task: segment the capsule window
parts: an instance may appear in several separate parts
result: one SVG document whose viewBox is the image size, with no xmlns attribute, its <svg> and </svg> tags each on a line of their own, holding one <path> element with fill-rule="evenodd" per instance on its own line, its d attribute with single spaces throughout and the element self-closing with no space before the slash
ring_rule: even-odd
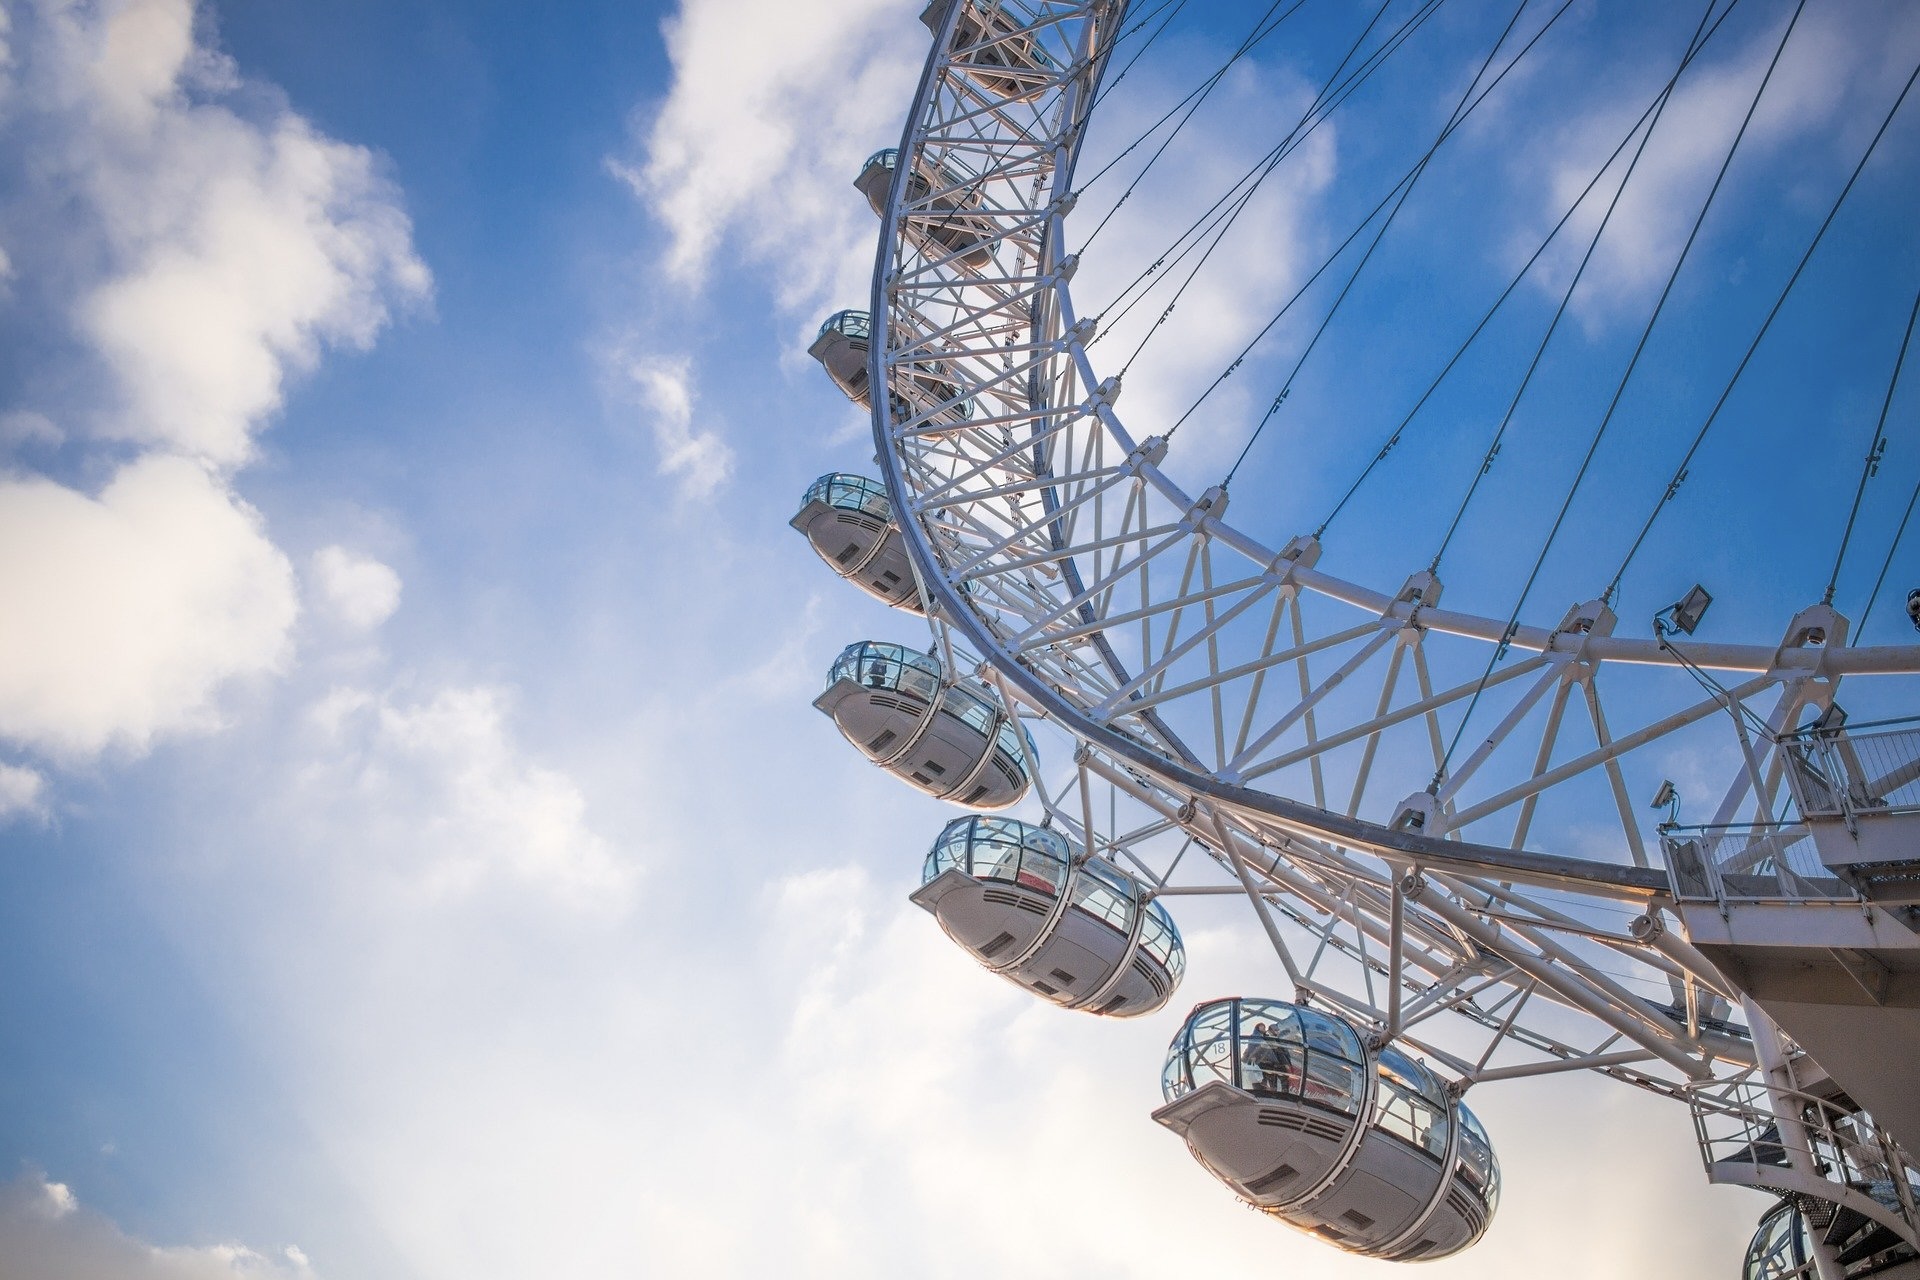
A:
<svg viewBox="0 0 1920 1280">
<path fill-rule="evenodd" d="M 978 879 L 1011 884 L 1056 897 L 1065 884 L 1070 854 L 1065 840 L 1054 832 L 1009 819 L 978 815 L 951 823 L 929 855 L 923 879 L 929 883 L 948 868 L 957 869 Z"/>
<path fill-rule="evenodd" d="M 1389 1046 L 1381 1051 L 1379 1066 L 1380 1086 L 1373 1119 L 1374 1125 L 1423 1149 L 1437 1157 L 1443 1155 L 1447 1146 L 1449 1118 L 1443 1098 L 1430 1096 L 1439 1092 L 1429 1073 L 1398 1050 Z"/>
<path fill-rule="evenodd" d="M 1148 956 L 1165 968 L 1172 972 L 1177 936 L 1163 907 L 1157 901 L 1149 904 L 1141 935 L 1141 946 Z"/>
<path fill-rule="evenodd" d="M 1072 905 L 1087 914 L 1122 933 L 1130 932 L 1134 902 L 1125 889 L 1113 884 L 1097 863 L 1090 862 L 1083 867 L 1082 872 L 1073 889 Z"/>
<path fill-rule="evenodd" d="M 1497 1207 L 1499 1195 L 1499 1172 L 1491 1141 L 1482 1123 L 1462 1104 L 1457 1110 L 1462 1128 L 1460 1137 L 1461 1165 L 1469 1185 L 1479 1192 L 1488 1207 L 1489 1215 Z"/>
</svg>

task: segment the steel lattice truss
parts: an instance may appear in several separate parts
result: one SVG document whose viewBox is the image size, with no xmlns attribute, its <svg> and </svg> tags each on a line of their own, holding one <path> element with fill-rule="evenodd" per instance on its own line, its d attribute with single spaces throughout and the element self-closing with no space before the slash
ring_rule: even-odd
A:
<svg viewBox="0 0 1920 1280">
<path fill-rule="evenodd" d="M 1321 569 L 1322 547 L 1309 536 L 1270 548 L 1228 524 L 1225 490 L 1187 494 L 1163 470 L 1166 442 L 1123 425 L 1119 382 L 1101 378 L 1088 354 L 1099 325 L 1074 310 L 1073 169 L 1125 0 L 1039 1 L 1020 7 L 951 6 L 920 85 L 899 154 L 874 278 L 871 365 L 876 452 L 952 669 L 974 669 L 1015 707 L 1072 738 L 1073 765 L 1040 794 L 1049 818 L 1095 855 L 1128 865 L 1168 896 L 1238 893 L 1248 900 L 1295 990 L 1440 1058 L 1464 1086 L 1511 1076 L 1590 1068 L 1675 1097 L 1756 1071 L 1767 1052 L 1727 1017 L 1740 998 L 1661 918 L 1672 890 L 1630 798 L 1647 749 L 1715 733 L 1744 761 L 1713 821 L 1777 824 L 1786 810 L 1783 752 L 1747 719 L 1781 732 L 1830 702 L 1842 677 L 1909 677 L 1920 669 L 1920 647 L 1847 647 L 1847 619 L 1817 605 L 1788 620 L 1778 643 L 1684 645 L 1686 662 L 1663 641 L 1616 634 L 1615 614 L 1593 600 L 1548 623 L 1518 624 L 1441 607 L 1442 583 L 1425 571 L 1384 587 L 1357 584 Z M 1568 814 L 1605 818 L 1611 856 L 1575 858 L 1537 847 L 1536 831 L 1566 831 Z M 1475 737 L 1448 763 L 1443 733 L 1476 697 Z"/>
</svg>

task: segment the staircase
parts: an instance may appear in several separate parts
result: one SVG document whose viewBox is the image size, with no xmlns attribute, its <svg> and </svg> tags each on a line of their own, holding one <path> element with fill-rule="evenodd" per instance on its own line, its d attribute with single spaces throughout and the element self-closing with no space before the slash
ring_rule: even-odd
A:
<svg viewBox="0 0 1920 1280">
<path fill-rule="evenodd" d="M 1772 1191 L 1793 1203 L 1836 1268 L 1835 1280 L 1920 1276 L 1920 1176 L 1898 1145 L 1840 1093 L 1832 1097 L 1781 1088 L 1752 1076 L 1702 1085 L 1689 1093 L 1696 1135 L 1710 1182 Z"/>
<path fill-rule="evenodd" d="M 1799 813 L 1795 820 L 1664 829 L 1663 842 L 1676 900 L 1675 911 L 1691 943 L 1843 1086 L 1848 1096 L 1909 1148 L 1920 1151 L 1920 725 L 1910 722 L 1858 731 L 1817 725 L 1774 742 L 1774 756 Z"/>
</svg>

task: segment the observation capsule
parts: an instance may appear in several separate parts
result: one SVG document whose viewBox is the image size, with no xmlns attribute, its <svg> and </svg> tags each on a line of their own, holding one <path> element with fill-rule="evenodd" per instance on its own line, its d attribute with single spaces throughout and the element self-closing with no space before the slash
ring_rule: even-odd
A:
<svg viewBox="0 0 1920 1280">
<path fill-rule="evenodd" d="M 1334 1015 L 1276 1000 L 1224 999 L 1196 1006 L 1172 1042 L 1162 1081 L 1166 1103 L 1153 1118 L 1183 1137 L 1197 1160 L 1250 1204 L 1351 1252 L 1395 1260 L 1434 1259 L 1462 1251 L 1483 1235 L 1497 1206 L 1500 1170 L 1484 1128 L 1428 1068 L 1390 1045 L 1370 1053 L 1351 1024 Z"/>
<path fill-rule="evenodd" d="M 1065 1008 L 1128 1018 L 1161 1009 L 1178 984 L 1185 965 L 1184 948 L 1172 918 L 1133 876 L 1101 860 L 1077 860 L 1066 839 L 1055 831 L 1012 818 L 972 815 L 950 821 L 935 842 L 923 868 L 923 884 L 910 899 L 935 916 L 944 931 L 987 968 Z"/>
<path fill-rule="evenodd" d="M 864 408 L 872 409 L 868 360 L 872 329 L 870 312 L 849 309 L 833 313 L 822 325 L 808 351 L 822 366 L 845 395 Z M 972 417 L 972 401 L 961 398 L 957 386 L 938 374 L 942 362 L 932 358 L 911 375 L 901 374 L 890 389 L 889 401 L 893 420 L 902 425 L 919 418 L 915 429 L 937 431 L 963 425 Z"/>
<path fill-rule="evenodd" d="M 1782 1199 L 1763 1215 L 1748 1249 L 1741 1273 L 1742 1280 L 1817 1280 L 1817 1272 L 1807 1219 L 1792 1201 Z"/>
<path fill-rule="evenodd" d="M 813 702 L 865 756 L 927 794 L 973 808 L 1000 809 L 1017 802 L 1028 790 L 1031 743 L 992 691 L 974 682 L 947 678 L 938 659 L 905 646 L 880 642 L 859 642 L 843 650 L 829 672 L 827 689 Z"/>
<path fill-rule="evenodd" d="M 1748 1248 L 1741 1273 L 1742 1280 L 1816 1280 L 1823 1275 L 1816 1260 L 1815 1231 L 1843 1275 L 1851 1279 L 1872 1276 L 1880 1280 L 1910 1280 L 1920 1273 L 1920 1255 L 1892 1230 L 1850 1206 L 1827 1204 L 1811 1221 L 1801 1202 L 1785 1197 L 1763 1214 Z M 1883 1178 L 1851 1183 L 1898 1216 L 1902 1207 L 1893 1181 Z"/>
<path fill-rule="evenodd" d="M 1006 0 L 960 0 L 965 9 L 957 19 L 954 47 L 960 52 L 955 65 L 995 97 L 1018 101 L 1036 96 L 1054 75 L 1054 63 L 1040 47 L 1027 23 L 1008 11 Z M 924 24 L 937 34 L 953 0 L 932 0 L 920 15 Z"/>
<path fill-rule="evenodd" d="M 979 214 L 983 202 L 977 188 L 979 182 L 945 166 L 929 169 L 919 165 L 908 175 L 902 229 L 932 257 L 943 258 L 953 254 L 964 267 L 976 270 L 986 267 L 992 259 L 989 239 L 994 229 L 992 220 Z M 898 157 L 898 150 L 890 147 L 868 157 L 855 183 L 877 215 L 884 215 Z"/>
<path fill-rule="evenodd" d="M 849 309 L 835 312 L 824 321 L 808 351 L 823 367 L 838 387 L 852 400 L 864 407 L 871 408 L 868 363 L 871 335 L 871 316 L 867 311 Z"/>
<path fill-rule="evenodd" d="M 836 573 L 886 604 L 917 613 L 922 611 L 903 537 L 895 520 L 887 492 L 880 482 L 855 474 L 831 473 L 816 480 L 807 490 L 800 509 L 790 523 Z"/>
</svg>

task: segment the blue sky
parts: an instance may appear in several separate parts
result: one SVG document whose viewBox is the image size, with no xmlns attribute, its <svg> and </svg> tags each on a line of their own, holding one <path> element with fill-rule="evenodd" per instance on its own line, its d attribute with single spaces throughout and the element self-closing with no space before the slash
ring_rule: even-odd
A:
<svg viewBox="0 0 1920 1280">
<path fill-rule="evenodd" d="M 784 522 L 813 475 L 866 466 L 864 424 L 802 354 L 821 314 L 865 298 L 874 222 L 850 182 L 863 155 L 894 140 L 926 45 L 915 5 L 885 0 L 564 5 L 14 0 L 0 72 L 0 1000 L 0 1277 L 517 1277 L 531 1275 L 1139 1275 L 1281 1266 L 1308 1277 L 1378 1274 L 1239 1208 L 1145 1117 L 1178 1012 L 1115 1025 L 1038 1009 L 958 956 L 905 898 L 945 810 L 868 769 L 807 704 L 840 644 L 912 631 L 828 576 Z M 1814 365 L 1803 417 L 1773 398 L 1630 590 L 1632 627 L 1694 578 L 1714 578 L 1728 626 L 1771 631 L 1818 592 L 1860 450 L 1793 446 L 1860 422 L 1920 273 L 1910 228 L 1916 135 L 1911 120 L 1841 253 L 1879 267 L 1831 277 L 1770 369 Z M 1445 182 L 1498 190 L 1498 218 L 1426 213 L 1289 406 L 1314 426 L 1264 440 L 1235 485 L 1236 514 L 1281 540 L 1350 473 L 1380 415 L 1443 348 L 1442 323 L 1391 369 L 1379 341 L 1444 286 L 1435 246 L 1457 246 L 1460 276 L 1494 281 L 1649 75 L 1634 46 L 1670 47 L 1676 31 L 1575 6 L 1569 46 L 1619 55 L 1569 92 L 1548 65 L 1489 116 Z M 1595 1081 L 1477 1092 L 1510 1185 L 1494 1234 L 1434 1275 L 1533 1276 L 1543 1249 L 1571 1277 L 1728 1272 L 1764 1201 L 1703 1183 L 1679 1109 Z M 1913 17 L 1890 4 L 1844 20 L 1820 0 L 1805 85 L 1711 252 L 1685 327 L 1725 343 L 1807 226 L 1920 49 Z M 1201 302 L 1227 320 L 1260 314 L 1344 228 L 1345 174 L 1379 162 L 1360 127 L 1330 130 L 1263 214 L 1264 237 Z M 1532 475 L 1571 456 L 1562 437 L 1535 431 L 1538 452 L 1463 537 L 1460 580 L 1476 606 L 1503 612 Z M 1242 911 L 1187 912 L 1193 1000 L 1277 981 Z M 1580 352 L 1547 404 L 1581 405 L 1648 285 L 1626 256 L 1577 319 Z M 1862 597 L 1917 468 L 1910 400 L 1843 584 Z M 1182 91 L 1249 18 L 1237 10 L 1186 31 L 1139 74 L 1137 114 Z M 1422 568 L 1431 533 L 1374 505 L 1343 550 L 1357 577 Z M 1486 418 L 1463 406 L 1374 500 L 1448 499 L 1456 484 L 1407 477 L 1474 457 Z M 1145 418 L 1218 370 L 1247 328 L 1199 328 L 1128 406 Z M 1278 110 L 1325 68 L 1277 48 L 1230 82 L 1221 110 Z M 1709 124 L 1786 12 L 1755 3 L 1702 90 Z M 1748 547 L 1774 521 L 1739 500 L 1760 484 L 1808 488 L 1819 532 Z M 1173 462 L 1182 479 L 1213 480 L 1249 424 L 1232 399 Z M 1656 385 L 1675 403 L 1724 377 L 1724 354 L 1674 346 Z M 1444 70 L 1491 33 L 1492 12 L 1448 16 L 1415 55 Z M 1185 162 L 1207 173 L 1266 143 L 1216 125 Z M 1173 180 L 1112 235 L 1142 246 L 1180 209 Z M 1626 447 L 1600 492 L 1657 491 L 1665 471 Z M 1776 245 L 1738 223 L 1777 197 L 1802 216 Z M 1374 110 L 1436 109 L 1418 73 Z M 1572 563 L 1545 598 L 1594 592 Z M 1614 1224 L 1570 1258 L 1567 1227 Z M 1279 367 L 1282 346 L 1248 365 L 1248 385 Z M 1649 412 L 1631 426 L 1659 441 L 1676 429 Z M 1805 184 L 1778 197 L 1765 174 L 1789 169 Z"/>
</svg>

